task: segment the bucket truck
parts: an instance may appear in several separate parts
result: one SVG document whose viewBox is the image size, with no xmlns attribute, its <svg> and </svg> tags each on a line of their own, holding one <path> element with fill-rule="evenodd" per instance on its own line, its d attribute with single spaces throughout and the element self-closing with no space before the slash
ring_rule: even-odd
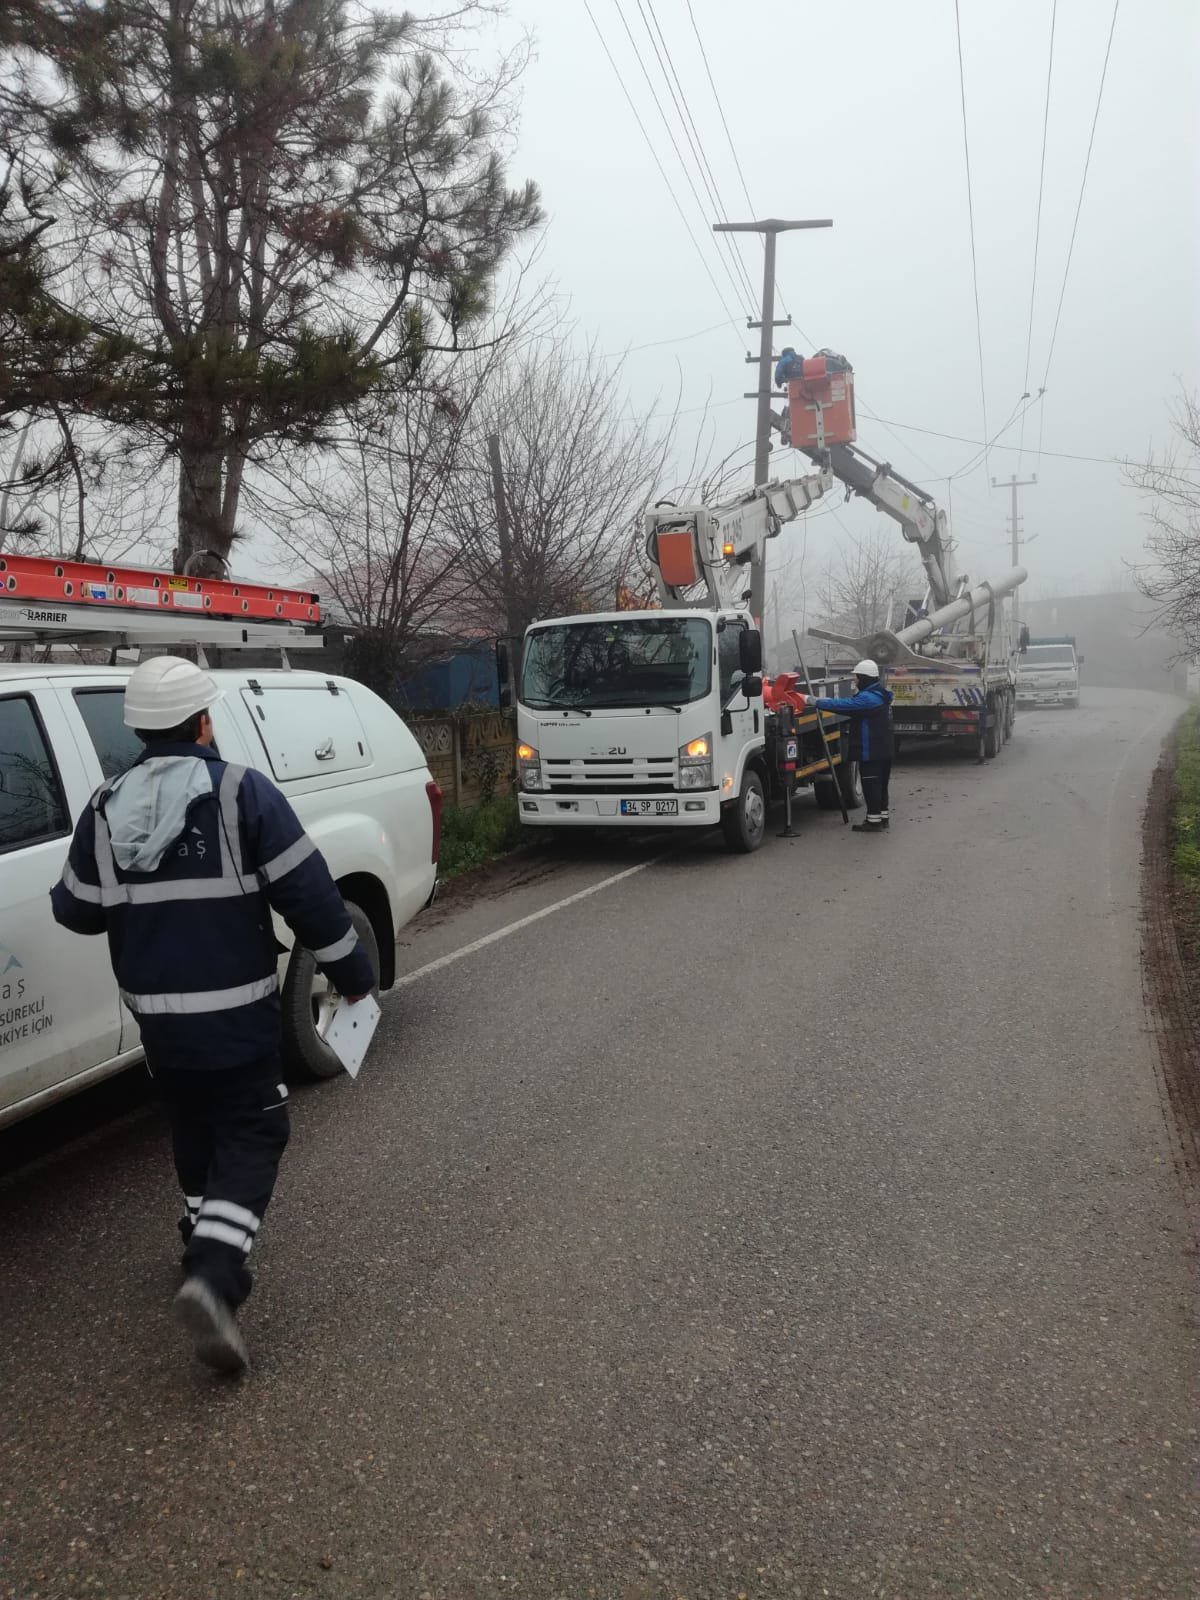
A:
<svg viewBox="0 0 1200 1600">
<path fill-rule="evenodd" d="M 768 807 L 789 785 L 813 786 L 823 808 L 861 803 L 857 767 L 848 758 L 846 719 L 824 713 L 779 717 L 764 704 L 762 635 L 747 605 L 769 541 L 828 490 L 833 480 L 825 469 L 802 478 L 756 486 L 719 505 L 658 506 L 645 515 L 644 532 L 660 606 L 547 619 L 533 624 L 525 634 L 519 680 L 511 685 L 506 651 L 501 647 L 500 675 L 503 704 L 517 704 L 518 817 L 526 828 L 708 827 L 720 823 L 731 851 L 750 852 L 764 841 Z"/>
<path fill-rule="evenodd" d="M 506 644 L 497 647 L 502 705 L 516 707 L 519 820 L 525 828 L 705 827 L 720 823 L 732 851 L 750 852 L 765 838 L 768 804 L 810 784 L 822 809 L 858 805 L 862 796 L 845 718 L 805 710 L 780 680 L 764 698 L 761 619 L 750 614 L 751 595 L 759 593 L 769 542 L 839 481 L 893 518 L 921 554 L 929 592 L 912 627 L 862 640 L 820 635 L 887 662 L 900 733 L 961 737 L 987 752 L 1011 728 L 1014 673 L 998 603 L 1025 576 L 1021 570 L 990 589 L 953 576 L 946 517 L 921 489 L 854 446 L 853 370 L 829 353 L 804 361 L 790 388 L 791 443 L 809 455 L 817 471 L 791 480 L 757 485 L 718 505 L 658 505 L 645 516 L 646 547 L 660 606 L 538 620 L 526 631 L 518 680 L 513 684 Z M 834 698 L 849 691 L 849 672 L 841 683 L 826 675 L 822 692 Z"/>
<path fill-rule="evenodd" d="M 898 746 L 909 738 L 955 740 L 980 761 L 996 756 L 1011 734 L 1015 718 L 1018 639 L 1009 610 L 1000 603 L 1026 579 L 1024 568 L 1015 568 L 997 583 L 972 586 L 965 575 L 955 576 L 948 518 L 925 490 L 856 445 L 853 371 L 843 359 L 828 352 L 799 362 L 789 381 L 789 406 L 779 422 L 781 436 L 846 488 L 897 522 L 904 538 L 916 547 L 928 581 L 924 600 L 909 602 L 913 626 L 856 639 L 812 628 L 811 634 L 886 665 L 894 698 L 894 728 Z"/>
</svg>

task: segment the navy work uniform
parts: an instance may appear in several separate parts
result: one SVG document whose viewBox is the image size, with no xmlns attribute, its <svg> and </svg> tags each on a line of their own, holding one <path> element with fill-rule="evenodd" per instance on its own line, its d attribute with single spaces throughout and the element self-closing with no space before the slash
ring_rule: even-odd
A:
<svg viewBox="0 0 1200 1600">
<path fill-rule="evenodd" d="M 212 745 L 155 741 L 127 773 L 99 789 L 78 821 L 61 881 L 51 891 L 55 919 L 78 934 L 106 934 L 122 999 L 138 1020 L 147 1061 L 164 1100 L 172 1131 L 176 1169 L 184 1197 L 184 1269 L 190 1282 L 199 1278 L 228 1309 L 240 1305 L 252 1288 L 246 1262 L 272 1193 L 290 1127 L 280 1057 L 280 1005 L 272 908 L 280 914 L 343 995 L 369 993 L 377 980 L 325 861 L 281 792 L 261 772 L 224 762 Z"/>
<path fill-rule="evenodd" d="M 875 663 L 864 660 L 855 670 L 857 690 L 853 696 L 821 698 L 811 702 L 817 709 L 847 715 L 850 719 L 850 756 L 858 761 L 867 813 L 865 823 L 855 825 L 855 831 L 874 832 L 887 830 L 890 821 L 889 787 L 894 745 L 891 707 L 894 694 L 881 683 Z"/>
</svg>

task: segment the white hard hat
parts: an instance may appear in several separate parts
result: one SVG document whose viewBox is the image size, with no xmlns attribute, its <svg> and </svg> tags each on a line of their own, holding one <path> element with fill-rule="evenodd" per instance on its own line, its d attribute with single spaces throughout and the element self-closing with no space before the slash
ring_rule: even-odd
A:
<svg viewBox="0 0 1200 1600">
<path fill-rule="evenodd" d="M 878 665 L 873 659 L 865 658 L 857 663 L 853 670 L 855 676 L 871 677 L 878 678 L 880 674 Z"/>
<path fill-rule="evenodd" d="M 209 675 L 190 661 L 176 656 L 164 655 L 148 659 L 137 666 L 128 680 L 124 701 L 124 724 L 130 728 L 154 730 L 174 728 L 198 712 L 209 708 L 223 697 L 224 691 L 218 688 Z"/>
</svg>

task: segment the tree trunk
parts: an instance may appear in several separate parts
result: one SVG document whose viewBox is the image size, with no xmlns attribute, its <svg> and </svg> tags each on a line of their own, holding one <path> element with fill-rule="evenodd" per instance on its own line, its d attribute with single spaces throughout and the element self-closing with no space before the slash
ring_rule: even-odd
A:
<svg viewBox="0 0 1200 1600">
<path fill-rule="evenodd" d="M 179 450 L 178 523 L 175 569 L 183 572 L 191 560 L 190 575 L 216 577 L 225 575 L 233 537 L 231 521 L 226 519 L 223 492 L 223 448 L 211 439 L 192 435 L 182 439 Z"/>
</svg>

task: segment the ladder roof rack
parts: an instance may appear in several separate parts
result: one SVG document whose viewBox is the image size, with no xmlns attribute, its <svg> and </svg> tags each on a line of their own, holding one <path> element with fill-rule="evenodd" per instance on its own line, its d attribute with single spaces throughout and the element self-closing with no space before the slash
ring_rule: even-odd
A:
<svg viewBox="0 0 1200 1600">
<path fill-rule="evenodd" d="M 43 557 L 0 555 L 0 643 L 70 644 L 106 648 L 209 646 L 231 649 L 321 649 L 319 597 L 315 593 L 238 580 L 191 577 L 142 568 Z"/>
</svg>

